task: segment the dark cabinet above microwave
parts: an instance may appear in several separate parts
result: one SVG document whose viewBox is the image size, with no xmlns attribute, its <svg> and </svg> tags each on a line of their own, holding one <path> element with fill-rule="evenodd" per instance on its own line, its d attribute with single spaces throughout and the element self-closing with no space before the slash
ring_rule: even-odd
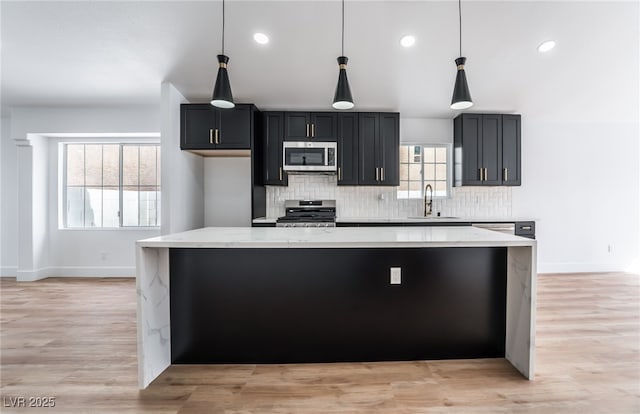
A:
<svg viewBox="0 0 640 414">
<path fill-rule="evenodd" d="M 284 112 L 284 140 L 287 141 L 313 140 L 318 141 L 336 141 L 338 124 L 337 117 L 338 114 L 334 112 Z"/>
<path fill-rule="evenodd" d="M 188 150 L 206 155 L 206 150 L 250 150 L 251 146 L 254 128 L 255 106 L 251 104 L 236 104 L 235 108 L 229 109 L 222 109 L 216 108 L 209 104 L 181 104 L 181 150 Z"/>
</svg>

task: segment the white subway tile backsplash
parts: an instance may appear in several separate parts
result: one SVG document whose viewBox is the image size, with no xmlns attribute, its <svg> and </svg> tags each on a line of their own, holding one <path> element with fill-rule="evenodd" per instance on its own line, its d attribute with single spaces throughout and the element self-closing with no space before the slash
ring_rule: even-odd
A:
<svg viewBox="0 0 640 414">
<path fill-rule="evenodd" d="M 276 218 L 284 214 L 284 201 L 300 199 L 325 199 L 336 200 L 338 217 L 378 217 L 399 218 L 423 215 L 423 199 L 397 199 L 396 187 L 342 186 L 337 186 L 336 176 L 326 175 L 290 175 L 288 187 L 267 186 L 267 218 Z M 444 216 L 467 217 L 507 217 L 512 215 L 512 194 L 511 187 L 453 187 L 450 198 L 433 200 L 433 214 L 439 212 Z"/>
</svg>

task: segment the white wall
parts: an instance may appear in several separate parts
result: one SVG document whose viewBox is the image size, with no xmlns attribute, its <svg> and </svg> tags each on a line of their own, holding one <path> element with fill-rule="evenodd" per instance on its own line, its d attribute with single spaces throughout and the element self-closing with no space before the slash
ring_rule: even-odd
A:
<svg viewBox="0 0 640 414">
<path fill-rule="evenodd" d="M 2 125 L 0 139 L 0 276 L 15 276 L 17 269 L 17 244 L 15 238 L 17 234 L 18 224 L 16 219 L 17 215 L 17 149 L 14 140 L 10 138 L 10 117 L 6 116 L 1 119 Z"/>
<path fill-rule="evenodd" d="M 251 157 L 213 157 L 204 160 L 204 208 L 205 226 L 212 226 L 229 227 L 234 226 L 251 227 Z"/>
<path fill-rule="evenodd" d="M 523 118 L 523 185 L 513 190 L 513 206 L 514 214 L 536 217 L 539 243 L 539 272 L 583 272 L 628 270 L 640 256 L 640 211 L 639 130 L 637 122 L 590 122 L 586 120 L 555 120 L 535 119 L 535 113 Z"/>
<path fill-rule="evenodd" d="M 204 163 L 202 157 L 180 150 L 180 104 L 188 102 L 172 84 L 166 82 L 161 85 L 161 134 L 162 168 L 161 178 L 162 184 L 162 198 L 161 202 L 162 216 L 161 234 L 169 234 L 204 227 Z"/>
<path fill-rule="evenodd" d="M 13 262 L 19 265 L 18 276 L 25 280 L 57 275 L 72 276 L 133 276 L 135 267 L 134 240 L 159 235 L 158 229 L 136 231 L 124 230 L 63 231 L 57 229 L 57 188 L 53 183 L 57 174 L 56 154 L 51 153 L 49 139 L 52 134 L 65 135 L 95 133 L 150 133 L 159 131 L 158 110 L 152 107 L 50 108 L 32 108 L 12 108 L 10 135 L 2 137 L 4 150 L 29 137 L 29 147 L 19 147 L 18 154 L 20 173 L 15 172 L 18 182 L 26 182 L 25 187 L 32 186 L 32 191 L 24 194 L 19 184 L 20 204 L 10 185 L 5 187 L 3 178 L 2 198 L 18 206 L 18 223 L 16 227 L 9 225 L 16 220 L 16 215 L 2 214 L 2 236 L 4 240 L 18 240 L 18 251 L 11 252 L 7 247 L 3 248 L 3 263 L 12 263 L 12 255 L 20 256 Z M 3 276 L 13 276 L 12 272 L 3 270 Z M 8 169 L 3 161 L 3 177 Z M 28 205 L 23 211 L 21 205 Z M 8 157 L 3 150 L 4 159 Z"/>
</svg>

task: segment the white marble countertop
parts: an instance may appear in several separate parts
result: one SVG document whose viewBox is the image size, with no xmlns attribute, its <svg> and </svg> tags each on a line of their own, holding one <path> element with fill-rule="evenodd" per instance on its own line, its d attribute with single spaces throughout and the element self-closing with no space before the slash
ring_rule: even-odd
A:
<svg viewBox="0 0 640 414">
<path fill-rule="evenodd" d="M 421 222 L 430 223 L 468 223 L 500 223 L 526 221 L 535 221 L 535 219 L 522 217 L 445 217 L 447 216 L 439 217 L 433 216 L 431 217 L 396 217 L 392 218 L 388 217 L 337 217 L 335 222 L 342 223 L 417 223 Z M 255 224 L 271 224 L 276 222 L 277 218 L 268 218 L 262 217 L 251 220 Z"/>
<path fill-rule="evenodd" d="M 177 248 L 373 248 L 396 247 L 486 247 L 535 246 L 535 240 L 468 226 L 434 226 L 430 227 L 347 227 L 325 228 L 286 228 L 264 227 L 211 227 L 136 241 L 138 247 Z"/>
</svg>

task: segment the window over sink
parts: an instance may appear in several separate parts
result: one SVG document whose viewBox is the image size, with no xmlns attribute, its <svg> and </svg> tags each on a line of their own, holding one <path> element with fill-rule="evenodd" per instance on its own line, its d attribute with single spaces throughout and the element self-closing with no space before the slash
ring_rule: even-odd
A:
<svg viewBox="0 0 640 414">
<path fill-rule="evenodd" d="M 449 197 L 451 185 L 451 144 L 401 144 L 400 149 L 400 184 L 397 190 L 397 199 L 416 199 L 423 198 L 426 185 L 431 185 L 434 198 L 444 198 Z"/>
</svg>

